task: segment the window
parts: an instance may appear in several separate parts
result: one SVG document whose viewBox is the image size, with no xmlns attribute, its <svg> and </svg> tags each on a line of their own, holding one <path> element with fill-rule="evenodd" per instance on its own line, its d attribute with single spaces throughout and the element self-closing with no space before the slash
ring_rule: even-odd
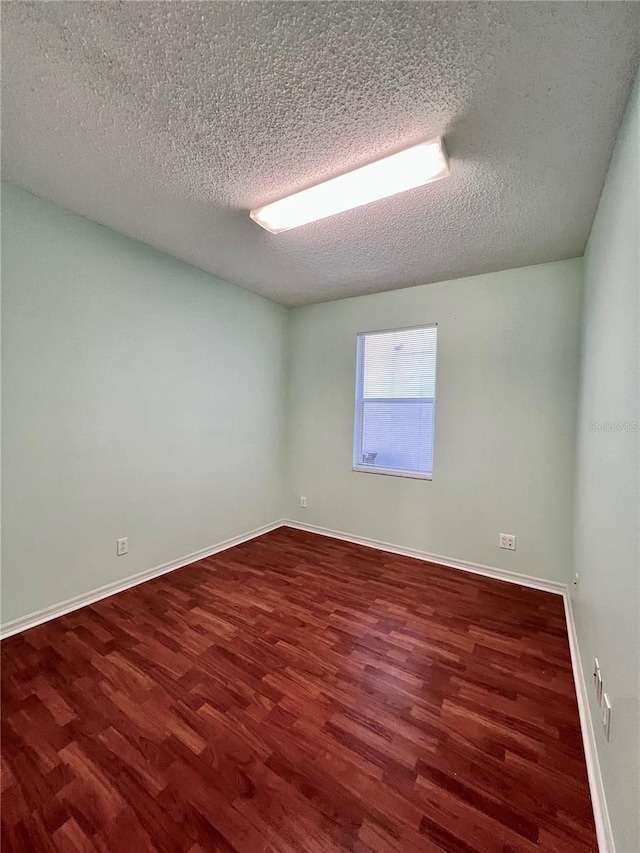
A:
<svg viewBox="0 0 640 853">
<path fill-rule="evenodd" d="M 353 470 L 431 479 L 433 467 L 433 447 L 437 325 L 389 331 L 360 333 L 357 338 L 356 401 Z"/>
</svg>

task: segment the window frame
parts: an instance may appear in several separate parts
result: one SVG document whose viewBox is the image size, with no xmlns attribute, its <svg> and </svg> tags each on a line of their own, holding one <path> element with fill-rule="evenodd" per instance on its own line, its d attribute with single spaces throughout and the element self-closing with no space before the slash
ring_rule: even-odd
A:
<svg viewBox="0 0 640 853">
<path fill-rule="evenodd" d="M 380 467 L 355 462 L 357 455 L 362 456 L 364 396 L 364 362 L 363 358 L 364 342 L 367 336 L 397 332 L 407 332 L 438 327 L 438 323 L 434 322 L 406 327 L 395 327 L 384 329 L 376 329 L 357 332 L 356 337 L 356 355 L 354 425 L 352 455 L 352 471 L 358 473 L 366 473 L 429 481 L 433 481 L 433 475 L 435 451 L 435 409 L 437 386 L 437 365 L 438 361 L 436 332 L 436 342 L 435 371 L 434 380 L 434 394 L 432 398 L 401 398 L 405 400 L 415 400 L 432 401 L 433 411 L 432 468 L 430 473 Z M 380 398 L 379 402 L 395 400 L 397 398 Z"/>
</svg>

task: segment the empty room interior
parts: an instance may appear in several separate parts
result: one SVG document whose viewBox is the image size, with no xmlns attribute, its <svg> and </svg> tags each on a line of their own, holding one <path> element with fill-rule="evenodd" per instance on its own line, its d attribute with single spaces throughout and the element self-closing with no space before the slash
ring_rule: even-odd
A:
<svg viewBox="0 0 640 853">
<path fill-rule="evenodd" d="M 8 852 L 196 853 L 640 853 L 640 2 L 10 2 L 2 2 L 2 850 Z"/>
</svg>

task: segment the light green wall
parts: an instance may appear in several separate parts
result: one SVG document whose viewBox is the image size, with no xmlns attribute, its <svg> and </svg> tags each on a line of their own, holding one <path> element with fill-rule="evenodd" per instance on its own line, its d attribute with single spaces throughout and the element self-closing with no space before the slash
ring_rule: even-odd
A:
<svg viewBox="0 0 640 853">
<path fill-rule="evenodd" d="M 2 199 L 3 356 L 3 621 L 7 621 L 212 545 L 281 517 L 283 455 L 282 434 L 287 310 L 5 184 Z M 116 538 L 129 537 L 129 555 L 116 558 Z"/>
<path fill-rule="evenodd" d="M 566 582 L 572 563 L 572 493 L 578 359 L 579 307 L 583 261 L 577 259 L 299 308 L 292 312 L 287 429 L 288 459 L 287 516 L 293 519 L 434 554 Z M 351 471 L 356 332 L 438 322 L 438 350 L 433 482 Z M 499 532 L 516 534 L 517 550 L 512 553 L 498 548 Z M 308 509 L 300 509 L 300 495 L 308 498 Z"/>
<path fill-rule="evenodd" d="M 584 671 L 589 678 L 595 656 L 599 659 L 605 689 L 613 705 L 610 743 L 605 741 L 593 692 L 590 704 L 609 809 L 618 853 L 640 852 L 640 502 L 640 345 L 640 175 L 640 79 L 636 84 L 618 140 L 585 255 L 585 279 L 576 489 L 576 570 L 580 574 L 574 605 Z M 606 425 L 626 424 L 627 428 L 606 428 Z"/>
<path fill-rule="evenodd" d="M 571 561 L 572 442 L 577 378 L 577 320 L 582 262 L 574 260 L 302 308 L 290 312 L 7 185 L 3 193 L 3 462 L 4 468 L 3 621 L 10 620 L 207 547 L 286 515 L 310 523 L 448 557 L 564 581 Z M 428 482 L 351 472 L 356 331 L 421 323 L 439 322 L 438 384 L 434 481 Z M 519 550 L 510 553 L 497 548 L 498 532 L 516 533 Z M 128 535 L 130 554 L 116 558 L 115 539 Z M 299 509 L 299 495 L 308 496 L 308 510 Z M 291 379 L 285 404 L 287 363 Z"/>
</svg>

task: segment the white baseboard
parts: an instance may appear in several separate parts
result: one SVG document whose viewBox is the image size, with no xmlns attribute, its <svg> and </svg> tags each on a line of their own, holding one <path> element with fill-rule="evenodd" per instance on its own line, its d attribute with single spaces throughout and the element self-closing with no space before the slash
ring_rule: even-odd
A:
<svg viewBox="0 0 640 853">
<path fill-rule="evenodd" d="M 393 544 L 350 534 L 292 520 L 284 519 L 283 525 L 296 529 L 329 537 L 400 555 L 422 560 L 511 583 L 557 594 L 563 595 L 567 588 L 566 584 L 513 572 L 431 553 L 419 550 L 401 547 Z"/>
<path fill-rule="evenodd" d="M 194 552 L 176 560 L 171 561 L 128 577 L 122 580 L 111 583 L 3 624 L 0 630 L 0 637 L 3 639 L 61 616 L 154 578 L 225 550 L 281 527 L 284 523 L 280 520 L 249 532 L 223 541 L 213 546 Z"/>
<path fill-rule="evenodd" d="M 580 654 L 570 595 L 568 588 L 563 595 L 570 651 L 580 719 L 585 756 L 599 849 L 600 853 L 615 853 L 615 846 L 599 762 L 592 716 L 590 711 L 589 696 Z"/>
</svg>

